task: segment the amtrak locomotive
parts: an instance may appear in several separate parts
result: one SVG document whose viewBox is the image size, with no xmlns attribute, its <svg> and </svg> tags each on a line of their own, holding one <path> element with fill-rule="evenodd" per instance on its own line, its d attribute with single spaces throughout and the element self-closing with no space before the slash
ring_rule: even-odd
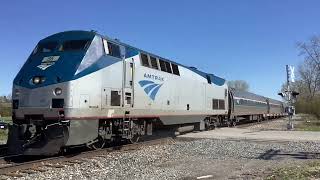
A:
<svg viewBox="0 0 320 180">
<path fill-rule="evenodd" d="M 10 128 L 8 140 L 9 152 L 14 154 L 37 155 L 51 155 L 73 146 L 85 145 L 91 148 L 102 148 L 106 142 L 124 139 L 136 142 L 142 136 L 152 135 L 153 129 L 158 126 L 191 126 L 197 130 L 203 130 L 223 124 L 233 125 L 242 120 L 259 120 L 283 115 L 283 106 L 281 102 L 246 92 L 239 92 L 228 89 L 225 80 L 212 74 L 206 73 L 147 52 L 101 35 L 91 31 L 68 31 L 55 34 L 41 40 L 31 54 L 15 78 L 13 84 L 13 110 L 12 114 L 13 124 Z"/>
</svg>

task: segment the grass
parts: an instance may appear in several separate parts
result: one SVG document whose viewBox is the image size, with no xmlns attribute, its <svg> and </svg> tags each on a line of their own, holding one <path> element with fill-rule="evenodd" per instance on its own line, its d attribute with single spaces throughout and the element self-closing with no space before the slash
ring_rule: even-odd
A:
<svg viewBox="0 0 320 180">
<path fill-rule="evenodd" d="M 8 137 L 8 129 L 6 130 L 0 130 L 0 141 L 6 141 Z"/>
<path fill-rule="evenodd" d="M 312 162 L 302 166 L 286 167 L 281 168 L 273 170 L 273 172 L 265 179 L 272 180 L 281 179 L 285 180 L 304 179 L 313 179 L 320 178 L 320 161 L 315 161 L 313 162 Z"/>
<path fill-rule="evenodd" d="M 6 141 L 8 137 L 8 129 L 4 130 L 0 129 L 0 141 Z M 12 118 L 10 117 L 1 117 L 0 119 L 7 123 L 12 124 Z"/>
<path fill-rule="evenodd" d="M 11 103 L 2 103 L 0 104 L 4 107 L 11 107 Z"/>
<path fill-rule="evenodd" d="M 12 117 L 1 117 L 0 120 L 1 118 L 4 122 L 8 123 L 11 123 L 12 121 Z"/>
<path fill-rule="evenodd" d="M 320 131 L 320 121 L 316 116 L 312 115 L 303 115 L 302 117 L 302 121 L 296 125 L 295 129 L 297 130 L 304 131 Z"/>
<path fill-rule="evenodd" d="M 11 108 L 11 103 L 0 103 L 0 115 L 3 116 L 11 116 L 12 109 Z"/>
</svg>

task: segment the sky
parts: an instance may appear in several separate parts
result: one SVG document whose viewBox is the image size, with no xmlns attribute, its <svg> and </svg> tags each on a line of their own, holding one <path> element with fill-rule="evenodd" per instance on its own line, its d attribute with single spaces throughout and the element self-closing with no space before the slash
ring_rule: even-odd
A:
<svg viewBox="0 0 320 180">
<path fill-rule="evenodd" d="M 13 79 L 39 40 L 58 32 L 69 30 L 95 30 L 100 33 L 134 46 L 185 65 L 196 67 L 201 70 L 215 74 L 228 80 L 244 80 L 249 83 L 251 92 L 273 98 L 279 99 L 277 94 L 286 79 L 285 65 L 288 64 L 296 66 L 303 61 L 303 57 L 299 56 L 299 50 L 296 46 L 297 42 L 305 42 L 313 36 L 319 34 L 320 1 L 314 0 L 270 0 L 266 1 L 256 0 L 175 0 L 163 0 L 159 1 L 145 0 L 126 1 L 122 0 L 81 1 L 75 0 L 33 1 L 4 0 L 0 2 L 0 95 L 5 95 L 11 93 Z"/>
</svg>

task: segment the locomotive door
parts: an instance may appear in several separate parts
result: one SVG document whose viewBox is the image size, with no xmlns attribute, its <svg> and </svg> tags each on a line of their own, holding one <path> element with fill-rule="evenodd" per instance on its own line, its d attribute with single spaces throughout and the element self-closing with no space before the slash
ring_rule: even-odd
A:
<svg viewBox="0 0 320 180">
<path fill-rule="evenodd" d="M 123 106 L 126 107 L 133 107 L 134 105 L 133 101 L 134 99 L 133 80 L 134 82 L 134 62 L 132 58 L 128 58 L 123 61 L 124 62 L 123 65 L 124 72 L 123 77 L 123 96 L 122 94 Z"/>
</svg>

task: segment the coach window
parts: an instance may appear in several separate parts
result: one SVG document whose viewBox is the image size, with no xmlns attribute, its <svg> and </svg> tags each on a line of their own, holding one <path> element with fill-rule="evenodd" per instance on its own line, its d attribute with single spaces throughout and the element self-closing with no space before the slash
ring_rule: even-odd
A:
<svg viewBox="0 0 320 180">
<path fill-rule="evenodd" d="M 241 99 L 238 101 L 240 102 L 238 103 L 243 105 L 244 104 L 244 100 L 242 99 Z"/>
<path fill-rule="evenodd" d="M 159 59 L 159 62 L 161 71 L 167 72 L 165 62 L 163 60 Z"/>
<path fill-rule="evenodd" d="M 150 67 L 148 57 L 146 54 L 141 53 L 141 62 L 143 66 Z"/>
<path fill-rule="evenodd" d="M 155 57 L 150 56 L 151 67 L 155 69 L 158 69 L 158 65 L 157 60 Z"/>
<path fill-rule="evenodd" d="M 173 72 L 173 74 L 180 76 L 178 65 L 171 63 L 172 68 Z"/>
<path fill-rule="evenodd" d="M 169 62 L 165 62 L 167 72 L 170 73 L 172 73 L 171 67 Z"/>
</svg>

